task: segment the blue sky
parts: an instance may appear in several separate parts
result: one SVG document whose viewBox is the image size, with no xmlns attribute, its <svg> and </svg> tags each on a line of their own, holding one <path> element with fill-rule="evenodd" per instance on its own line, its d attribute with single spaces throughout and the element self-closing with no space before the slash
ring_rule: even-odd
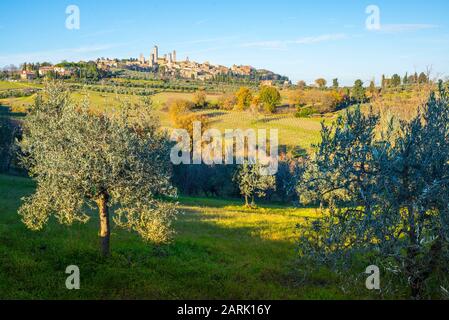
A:
<svg viewBox="0 0 449 320">
<path fill-rule="evenodd" d="M 383 72 L 387 75 L 425 70 L 427 66 L 432 66 L 435 75 L 449 76 L 449 0 L 375 0 L 367 1 L 353 0 L 291 1 L 214 0 L 166 1 L 140 0 L 90 0 L 43 0 L 37 1 L 17 0 L 12 1 L 0 1 L 0 66 L 35 61 L 85 60 L 100 57 L 138 57 L 141 52 L 148 57 L 154 44 L 158 44 L 161 53 L 177 50 L 179 59 L 189 56 L 191 60 L 228 65 L 241 64 L 264 68 L 289 76 L 293 81 L 304 80 L 310 82 L 319 77 L 324 77 L 329 80 L 337 76 L 342 84 L 351 84 L 357 77 L 367 82 L 374 77 L 378 80 Z M 368 31 L 364 24 L 368 16 L 365 11 L 367 5 L 376 5 L 380 8 L 381 30 Z M 65 10 L 68 5 L 77 5 L 80 9 L 80 30 L 69 30 L 65 28 L 66 15 Z"/>
</svg>

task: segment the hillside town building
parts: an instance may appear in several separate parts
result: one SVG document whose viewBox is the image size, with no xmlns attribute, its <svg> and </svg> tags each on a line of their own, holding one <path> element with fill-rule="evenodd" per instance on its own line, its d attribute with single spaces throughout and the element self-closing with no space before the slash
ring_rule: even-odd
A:
<svg viewBox="0 0 449 320">
<path fill-rule="evenodd" d="M 122 67 L 137 70 L 143 69 L 151 71 L 158 71 L 163 69 L 164 73 L 168 75 L 178 76 L 189 79 L 208 80 L 212 79 L 215 76 L 222 74 L 226 75 L 231 74 L 239 76 L 250 76 L 255 70 L 255 68 L 248 66 L 240 66 L 234 65 L 230 68 L 220 65 L 214 65 L 207 62 L 201 63 L 190 61 L 188 57 L 184 60 L 180 61 L 178 60 L 176 50 L 173 51 L 160 56 L 159 48 L 156 44 L 153 48 L 147 60 L 144 54 L 140 54 L 139 59 L 130 59 L 119 63 L 115 60 L 103 59 L 97 59 L 97 66 L 102 69 L 118 68 Z"/>
</svg>

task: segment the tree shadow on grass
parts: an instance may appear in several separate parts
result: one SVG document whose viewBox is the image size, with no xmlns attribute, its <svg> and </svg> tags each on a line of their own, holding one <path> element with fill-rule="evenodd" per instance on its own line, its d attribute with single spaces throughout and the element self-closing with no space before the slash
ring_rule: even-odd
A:
<svg viewBox="0 0 449 320">
<path fill-rule="evenodd" d="M 252 227 L 233 225 L 228 227 L 212 221 L 209 216 L 193 212 L 188 212 L 178 220 L 175 226 L 177 234 L 172 244 L 161 246 L 145 243 L 136 235 L 114 227 L 111 244 L 112 256 L 108 259 L 103 259 L 98 255 L 97 219 L 93 218 L 88 224 L 69 227 L 62 226 L 53 221 L 41 232 L 33 232 L 26 229 L 22 224 L 18 215 L 11 223 L 11 218 L 16 212 L 7 212 L 8 224 L 2 231 L 0 239 L 0 273 L 4 275 L 9 292 L 0 292 L 0 298 L 89 299 L 279 299 L 300 295 L 285 284 L 288 277 L 288 262 L 295 257 L 294 244 L 288 241 L 274 241 L 262 238 L 257 227 Z M 77 265 L 81 272 L 83 291 L 71 292 L 65 288 L 65 268 L 70 265 Z M 5 217 L 0 217 L 0 225 L 4 222 Z M 218 213 L 214 218 L 223 219 Z"/>
<path fill-rule="evenodd" d="M 0 105 L 0 117 L 18 118 L 25 117 L 26 115 L 26 113 L 20 112 L 12 112 L 10 107 L 6 106 Z"/>
<path fill-rule="evenodd" d="M 49 299 L 296 299 L 313 297 L 313 292 L 331 289 L 316 287 L 310 292 L 298 287 L 292 272 L 292 263 L 296 258 L 294 236 L 294 216 L 291 224 L 282 220 L 272 223 L 265 219 L 244 221 L 246 213 L 233 211 L 235 220 L 225 207 L 211 208 L 217 212 L 206 213 L 193 209 L 182 209 L 186 212 L 178 218 L 174 226 L 177 233 L 172 243 L 165 245 L 144 242 L 135 234 L 113 227 L 111 244 L 112 256 L 104 260 L 99 254 L 98 219 L 93 211 L 91 221 L 85 225 L 61 226 L 53 219 L 41 232 L 34 232 L 26 229 L 17 213 L 21 197 L 30 192 L 29 185 L 24 181 L 17 184 L 16 199 L 0 196 L 0 203 L 8 201 L 7 210 L 0 215 L 0 283 L 0 298 Z M 80 267 L 82 290 L 67 290 L 64 283 L 69 275 L 64 272 L 69 264 Z M 276 237 L 269 238 L 276 232 Z"/>
</svg>

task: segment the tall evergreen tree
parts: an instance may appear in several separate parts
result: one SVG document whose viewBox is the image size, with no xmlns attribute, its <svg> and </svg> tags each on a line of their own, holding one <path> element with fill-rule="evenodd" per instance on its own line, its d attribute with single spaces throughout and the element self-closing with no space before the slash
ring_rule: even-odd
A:
<svg viewBox="0 0 449 320">
<path fill-rule="evenodd" d="M 360 103 L 364 102 L 366 97 L 365 94 L 365 89 L 363 86 L 363 81 L 359 79 L 357 81 L 356 79 L 354 86 L 352 90 L 352 96 L 356 101 Z"/>
<path fill-rule="evenodd" d="M 338 89 L 339 87 L 339 83 L 338 78 L 334 78 L 336 79 L 333 79 L 333 87 L 334 89 Z"/>
<path fill-rule="evenodd" d="M 421 84 L 425 84 L 429 82 L 428 76 L 423 72 L 421 72 L 418 77 L 418 83 Z"/>
<path fill-rule="evenodd" d="M 398 74 L 394 74 L 391 79 L 391 83 L 392 87 L 399 87 L 401 84 L 401 78 Z"/>
<path fill-rule="evenodd" d="M 404 84 L 402 85 L 407 85 L 408 83 L 409 78 L 408 73 L 409 72 L 407 72 L 404 77 L 402 83 Z"/>
</svg>

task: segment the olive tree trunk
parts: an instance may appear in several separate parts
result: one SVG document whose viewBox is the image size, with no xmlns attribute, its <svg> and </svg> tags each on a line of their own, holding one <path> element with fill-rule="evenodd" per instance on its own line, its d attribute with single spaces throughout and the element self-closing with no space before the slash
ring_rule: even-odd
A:
<svg viewBox="0 0 449 320">
<path fill-rule="evenodd" d="M 110 252 L 110 225 L 109 210 L 108 205 L 109 197 L 107 193 L 103 192 L 97 200 L 97 203 L 99 212 L 100 232 L 100 244 L 101 252 L 103 256 L 109 256 Z"/>
</svg>

